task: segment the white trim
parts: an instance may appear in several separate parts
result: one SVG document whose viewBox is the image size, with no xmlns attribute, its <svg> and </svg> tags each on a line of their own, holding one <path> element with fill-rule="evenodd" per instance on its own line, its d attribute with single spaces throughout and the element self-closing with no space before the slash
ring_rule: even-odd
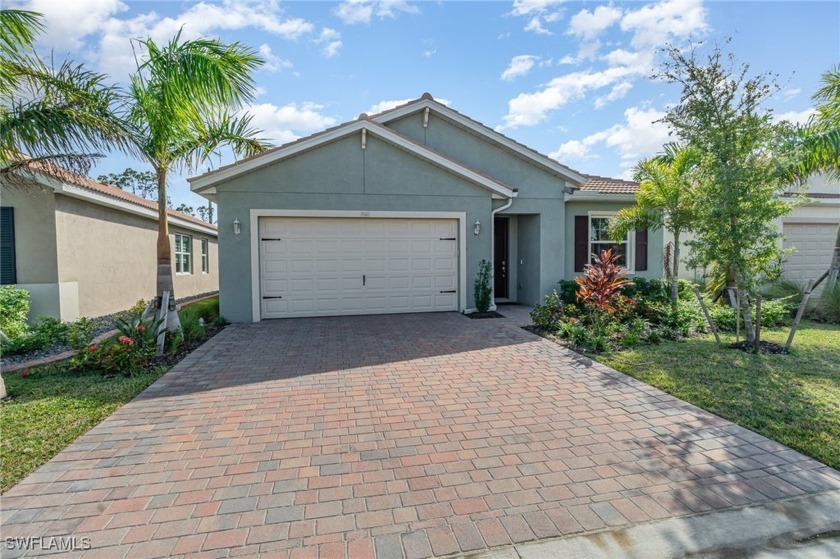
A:
<svg viewBox="0 0 840 559">
<path fill-rule="evenodd" d="M 173 255 L 175 275 L 178 276 L 193 275 L 194 271 L 194 236 L 189 234 L 179 233 L 175 232 L 173 235 Z M 189 270 L 178 272 L 177 267 L 178 255 L 182 255 L 187 254 L 189 257 Z M 185 236 L 188 240 L 189 252 L 183 252 L 185 251 L 178 252 L 177 247 L 177 239 L 180 235 L 183 239 Z M 182 239 L 182 247 L 184 246 Z"/>
<path fill-rule="evenodd" d="M 348 136 L 364 129 L 375 136 L 453 173 L 471 182 L 505 198 L 512 198 L 516 196 L 516 192 L 506 185 L 494 180 L 430 150 L 412 141 L 377 123 L 367 120 L 360 120 L 339 127 L 335 129 L 297 142 L 220 170 L 189 179 L 191 191 L 205 196 L 215 194 L 215 184 L 227 180 L 319 146 Z"/>
<path fill-rule="evenodd" d="M 250 209 L 251 268 L 252 310 L 252 322 L 261 322 L 260 295 L 259 229 L 259 218 L 266 217 L 304 217 L 337 218 L 406 219 L 457 219 L 459 223 L 459 312 L 465 312 L 466 302 L 466 212 L 382 211 L 323 210 L 288 210 L 266 209 Z"/>
<path fill-rule="evenodd" d="M 628 274 L 635 274 L 635 231 L 631 230 L 627 235 L 626 263 L 624 267 Z M 600 211 L 588 211 L 588 226 L 587 231 L 588 251 L 589 255 L 593 254 L 592 248 L 591 229 L 591 222 L 592 218 L 605 218 L 609 219 L 615 216 L 618 212 Z M 593 241 L 599 245 L 607 242 L 606 241 Z M 620 244 L 614 241 L 609 241 L 615 244 Z"/>
<path fill-rule="evenodd" d="M 372 120 L 383 124 L 428 108 L 467 129 L 527 159 L 573 183 L 584 184 L 587 180 L 584 176 L 552 159 L 520 144 L 502 134 L 463 115 L 431 99 L 421 99 L 420 101 L 412 102 L 403 106 L 376 116 Z"/>
<path fill-rule="evenodd" d="M 67 183 L 40 173 L 33 173 L 40 183 L 52 189 L 57 193 L 70 197 L 80 199 L 102 206 L 122 211 L 157 221 L 159 213 L 155 210 L 126 200 L 120 199 L 79 186 Z M 219 232 L 209 224 L 205 226 L 174 216 L 168 215 L 169 224 L 193 231 L 217 237 Z"/>
</svg>

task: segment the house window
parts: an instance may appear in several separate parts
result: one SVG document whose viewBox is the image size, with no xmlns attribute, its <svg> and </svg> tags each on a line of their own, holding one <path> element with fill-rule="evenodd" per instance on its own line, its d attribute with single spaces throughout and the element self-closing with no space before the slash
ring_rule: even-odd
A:
<svg viewBox="0 0 840 559">
<path fill-rule="evenodd" d="M 209 240 L 206 238 L 201 238 L 201 267 L 203 273 L 209 273 Z"/>
<path fill-rule="evenodd" d="M 616 262 L 629 270 L 633 270 L 632 252 L 629 248 L 632 246 L 631 237 L 633 233 L 628 233 L 622 241 L 615 241 L 610 238 L 608 234 L 608 228 L 611 215 L 589 215 L 589 251 L 590 255 L 595 254 L 599 255 L 602 250 L 612 249 L 614 254 L 618 254 L 622 257 Z"/>
<path fill-rule="evenodd" d="M 175 255 L 176 273 L 187 274 L 192 273 L 192 237 L 187 235 L 175 234 Z"/>
</svg>

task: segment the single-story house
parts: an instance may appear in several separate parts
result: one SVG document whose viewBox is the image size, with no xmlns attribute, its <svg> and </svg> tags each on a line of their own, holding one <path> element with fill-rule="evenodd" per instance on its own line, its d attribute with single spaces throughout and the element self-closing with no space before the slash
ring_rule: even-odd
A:
<svg viewBox="0 0 840 559">
<path fill-rule="evenodd" d="M 563 278 L 570 278 L 583 269 L 591 253 L 617 244 L 606 238 L 606 223 L 617 210 L 634 202 L 635 184 L 583 175 L 434 100 L 428 93 L 421 98 L 373 116 L 368 115 L 191 179 L 191 189 L 218 204 L 221 313 L 229 320 L 242 323 L 272 318 L 438 311 L 470 311 L 473 307 L 473 283 L 482 260 L 494 264 L 494 302 L 538 303 Z M 625 264 L 636 277 L 662 277 L 662 235 L 637 230 L 617 245 Z"/>
<path fill-rule="evenodd" d="M 140 299 L 148 300 L 156 295 L 157 204 L 120 189 L 56 167 L 42 166 L 28 172 L 25 177 L 4 178 L 0 184 L 0 283 L 19 287 L 30 291 L 30 319 L 45 315 L 70 322 L 83 316 L 98 317 L 130 308 Z M 169 210 L 169 221 L 176 298 L 181 298 L 218 290 L 217 230 L 215 226 L 183 213 Z"/>
</svg>

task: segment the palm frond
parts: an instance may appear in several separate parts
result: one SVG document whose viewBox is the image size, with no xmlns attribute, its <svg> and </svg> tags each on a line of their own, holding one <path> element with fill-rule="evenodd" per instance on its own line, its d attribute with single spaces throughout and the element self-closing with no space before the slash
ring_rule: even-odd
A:
<svg viewBox="0 0 840 559">
<path fill-rule="evenodd" d="M 219 154 L 221 148 L 225 147 L 229 148 L 239 157 L 249 157 L 263 152 L 271 146 L 266 140 L 258 137 L 261 131 L 251 126 L 252 117 L 248 115 L 242 116 L 237 116 L 226 111 L 215 114 L 209 120 L 196 122 L 189 136 L 173 147 L 171 152 L 172 160 L 177 168 L 195 170 L 210 157 Z"/>
<path fill-rule="evenodd" d="M 40 34 L 44 28 L 41 21 L 42 14 L 33 11 L 5 9 L 0 11 L 0 54 L 7 58 L 15 58 L 31 48 L 36 36 Z"/>
</svg>

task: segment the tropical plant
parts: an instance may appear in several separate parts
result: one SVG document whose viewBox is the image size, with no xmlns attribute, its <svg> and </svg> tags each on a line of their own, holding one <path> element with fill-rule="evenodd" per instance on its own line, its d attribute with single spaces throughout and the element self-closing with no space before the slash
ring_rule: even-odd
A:
<svg viewBox="0 0 840 559">
<path fill-rule="evenodd" d="M 132 152 L 131 135 L 118 113 L 121 89 L 107 84 L 106 77 L 68 60 L 56 66 L 40 58 L 33 49 L 34 40 L 43 30 L 40 14 L 28 10 L 0 10 L 0 175 L 23 171 L 41 165 L 57 164 L 82 174 L 86 173 L 93 161 L 103 153 L 117 149 Z"/>
<path fill-rule="evenodd" d="M 784 170 L 795 157 L 788 150 L 788 125 L 776 125 L 771 121 L 772 112 L 764 106 L 769 96 L 780 88 L 774 77 L 768 74 L 749 76 L 749 65 L 737 65 L 732 55 L 725 56 L 716 46 L 705 59 L 699 59 L 695 49 L 668 48 L 668 59 L 663 65 L 658 77 L 682 87 L 681 99 L 668 110 L 663 119 L 682 142 L 698 151 L 699 161 L 695 172 L 694 239 L 687 243 L 691 250 L 690 264 L 696 268 L 707 268 L 715 262 L 726 275 L 727 282 L 743 293 L 752 293 L 764 278 L 771 273 L 784 254 L 780 241 L 781 235 L 773 222 L 793 209 L 796 201 L 779 196 L 789 186 Z M 754 334 L 747 327 L 748 340 Z M 747 296 L 739 298 L 746 305 Z"/>
<path fill-rule="evenodd" d="M 579 286 L 577 294 L 578 301 L 585 305 L 590 312 L 597 312 L 611 315 L 615 313 L 617 300 L 621 295 L 621 289 L 634 283 L 627 278 L 627 271 L 616 262 L 622 257 L 617 253 L 613 253 L 612 249 L 602 250 L 599 255 L 593 254 L 593 263 L 585 265 L 583 275 L 576 277 L 575 281 Z"/>
<path fill-rule="evenodd" d="M 30 308 L 29 291 L 12 286 L 5 285 L 0 287 L 0 329 L 9 341 L 21 337 L 25 335 L 28 329 L 27 324 L 27 319 Z"/>
<path fill-rule="evenodd" d="M 672 263 L 670 299 L 673 306 L 677 305 L 678 293 L 681 240 L 681 234 L 692 230 L 696 218 L 694 197 L 695 173 L 700 160 L 697 149 L 670 143 L 664 146 L 664 153 L 639 162 L 634 169 L 634 179 L 640 183 L 636 196 L 636 204 L 619 211 L 610 223 L 610 235 L 617 240 L 624 239 L 629 232 L 636 229 L 647 229 L 656 230 L 662 228 L 672 233 L 674 239 Z"/>
<path fill-rule="evenodd" d="M 479 267 L 476 279 L 474 283 L 474 302 L 479 313 L 485 313 L 489 310 L 492 300 L 492 289 L 490 284 L 492 276 L 492 266 L 489 261 L 483 260 L 479 263 Z"/>
<path fill-rule="evenodd" d="M 174 301 L 175 296 L 167 214 L 167 177 L 170 172 L 184 170 L 193 171 L 223 147 L 229 148 L 238 156 L 250 156 L 264 151 L 269 145 L 257 137 L 259 131 L 251 127 L 251 116 L 237 114 L 243 104 L 254 98 L 255 85 L 251 75 L 263 62 L 252 49 L 239 43 L 226 44 L 214 39 L 182 40 L 180 31 L 166 45 L 159 45 L 150 38 L 136 42 L 137 68 L 131 78 L 128 117 L 138 149 L 153 168 L 156 176 L 158 205 L 157 292 L 160 297 L 167 290 Z M 173 306 L 166 323 L 170 331 L 178 330 L 180 324 Z"/>
</svg>

